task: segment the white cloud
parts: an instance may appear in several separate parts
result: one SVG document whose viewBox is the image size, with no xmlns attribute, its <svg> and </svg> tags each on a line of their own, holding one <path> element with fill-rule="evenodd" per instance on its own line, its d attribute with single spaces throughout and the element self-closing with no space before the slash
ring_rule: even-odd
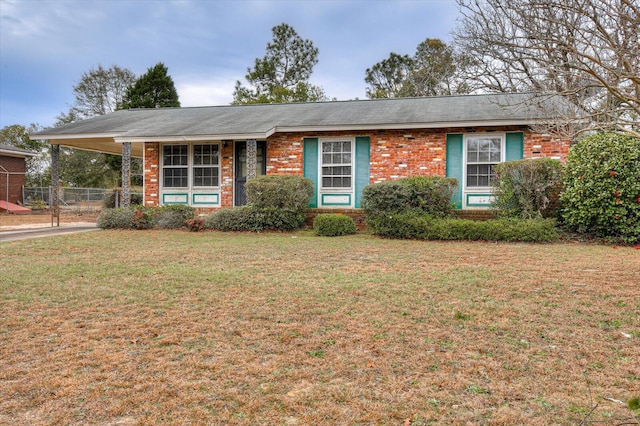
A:
<svg viewBox="0 0 640 426">
<path fill-rule="evenodd" d="M 179 95 L 180 102 L 183 107 L 206 106 L 228 105 L 232 102 L 235 79 L 224 77 L 211 77 L 207 78 L 191 76 L 190 77 L 174 78 L 176 89 Z"/>
</svg>

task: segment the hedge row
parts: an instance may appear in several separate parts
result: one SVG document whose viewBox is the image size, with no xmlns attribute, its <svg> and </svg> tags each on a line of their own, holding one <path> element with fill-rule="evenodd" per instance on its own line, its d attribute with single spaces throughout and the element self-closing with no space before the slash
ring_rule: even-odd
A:
<svg viewBox="0 0 640 426">
<path fill-rule="evenodd" d="M 270 230 L 275 230 L 290 231 L 299 228 L 303 223 L 305 218 L 304 213 L 275 208 L 257 208 L 253 206 L 244 206 L 230 209 L 222 209 L 205 217 L 202 225 L 203 229 L 209 229 L 221 231 L 249 231 L 256 232 Z"/>
<path fill-rule="evenodd" d="M 552 242 L 558 239 L 559 235 L 555 227 L 555 219 L 499 219 L 484 221 L 477 221 L 453 218 L 440 218 L 408 212 L 399 214 L 379 217 L 374 220 L 373 227 L 378 235 L 391 238 L 406 239 L 445 240 L 478 240 L 516 242 Z"/>
</svg>

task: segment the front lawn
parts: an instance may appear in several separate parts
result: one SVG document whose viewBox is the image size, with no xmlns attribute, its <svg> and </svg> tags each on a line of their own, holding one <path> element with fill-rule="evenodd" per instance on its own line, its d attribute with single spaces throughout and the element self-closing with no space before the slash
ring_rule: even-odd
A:
<svg viewBox="0 0 640 426">
<path fill-rule="evenodd" d="M 357 424 L 419 425 L 430 424 L 576 424 L 583 420 L 614 424 L 633 420 L 625 402 L 640 394 L 640 251 L 630 248 L 566 243 L 546 245 L 386 240 L 366 235 L 332 238 L 314 237 L 310 232 L 267 234 L 192 233 L 179 231 L 102 231 L 0 244 L 0 424 L 262 424 L 266 425 Z"/>
</svg>

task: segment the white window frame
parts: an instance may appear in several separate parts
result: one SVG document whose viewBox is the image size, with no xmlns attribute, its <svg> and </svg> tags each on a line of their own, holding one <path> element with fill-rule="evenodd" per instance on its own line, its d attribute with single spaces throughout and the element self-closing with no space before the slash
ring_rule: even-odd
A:
<svg viewBox="0 0 640 426">
<path fill-rule="evenodd" d="M 221 149 L 220 144 L 216 143 L 194 143 L 190 145 L 191 154 L 190 156 L 191 164 L 189 169 L 191 173 L 190 188 L 197 189 L 220 188 L 221 174 L 220 172 L 221 168 L 220 162 L 221 153 Z M 195 165 L 195 146 L 217 146 L 217 164 L 213 165 Z M 214 186 L 201 186 L 195 184 L 195 168 L 208 168 L 217 169 L 218 173 L 217 174 L 218 184 Z"/>
<path fill-rule="evenodd" d="M 468 156 L 468 144 L 470 139 L 489 138 L 500 138 L 500 159 L 498 163 L 490 162 L 473 162 L 470 164 L 498 164 L 504 162 L 506 157 L 506 133 L 490 132 L 492 133 L 478 133 L 466 134 L 464 135 L 463 154 L 463 184 L 462 186 L 464 190 L 479 191 L 491 191 L 491 183 L 487 186 L 467 186 L 467 167 L 469 164 L 467 156 Z"/>
<path fill-rule="evenodd" d="M 162 173 L 161 179 L 162 187 L 163 189 L 174 190 L 187 189 L 189 186 L 190 169 L 189 162 L 190 152 L 189 145 L 184 143 L 176 143 L 172 144 L 163 144 L 161 147 L 161 169 Z M 186 146 L 187 150 L 186 157 L 187 155 L 187 164 L 178 166 L 172 165 L 165 165 L 165 158 L 164 154 L 166 146 Z M 187 170 L 187 187 L 169 186 L 165 186 L 165 169 L 183 169 L 186 168 Z"/>
<path fill-rule="evenodd" d="M 160 180 L 161 184 L 160 188 L 165 191 L 190 190 L 219 189 L 222 181 L 221 170 L 221 144 L 218 142 L 198 142 L 194 143 L 165 143 L 161 145 L 161 175 Z M 187 187 L 171 187 L 165 186 L 165 168 L 182 168 L 186 166 L 165 166 L 164 161 L 164 152 L 165 146 L 187 146 Z M 215 166 L 194 166 L 194 145 L 216 145 L 218 148 L 218 164 Z M 218 186 L 196 186 L 194 180 L 194 167 L 217 167 L 218 171 Z"/>
<path fill-rule="evenodd" d="M 355 138 L 349 137 L 342 138 L 338 137 L 336 138 L 320 138 L 318 146 L 318 177 L 320 190 L 326 192 L 352 192 L 355 184 Z M 351 161 L 349 164 L 343 163 L 339 165 L 327 164 L 326 167 L 333 167 L 331 166 L 339 167 L 350 166 L 351 170 L 350 177 L 351 179 L 350 186 L 346 187 L 325 187 L 323 177 L 323 168 L 325 164 L 323 160 L 323 143 L 332 143 L 333 142 L 349 142 L 351 145 Z"/>
</svg>

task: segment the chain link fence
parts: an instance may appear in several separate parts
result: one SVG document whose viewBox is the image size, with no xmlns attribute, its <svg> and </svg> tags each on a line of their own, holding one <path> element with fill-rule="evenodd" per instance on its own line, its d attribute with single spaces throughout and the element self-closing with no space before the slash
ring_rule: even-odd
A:
<svg viewBox="0 0 640 426">
<path fill-rule="evenodd" d="M 105 206 L 105 202 L 111 207 L 115 206 L 119 208 L 122 198 L 122 191 L 115 189 L 93 188 L 60 187 L 58 191 L 59 201 L 59 206 L 62 211 L 85 212 L 96 212 L 101 210 Z M 52 189 L 51 187 L 23 187 L 23 198 L 25 206 L 35 210 L 50 209 Z M 142 192 L 131 191 L 132 204 L 137 199 L 142 200 Z"/>
</svg>

